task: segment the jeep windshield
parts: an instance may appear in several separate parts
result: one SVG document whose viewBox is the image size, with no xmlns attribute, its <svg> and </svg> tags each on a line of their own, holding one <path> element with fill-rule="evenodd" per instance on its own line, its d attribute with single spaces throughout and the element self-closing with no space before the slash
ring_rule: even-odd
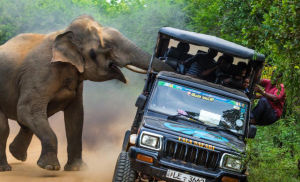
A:
<svg viewBox="0 0 300 182">
<path fill-rule="evenodd" d="M 207 125 L 209 127 L 218 127 L 224 129 L 224 128 L 230 131 L 238 134 L 242 134 L 245 127 L 245 123 L 247 115 L 248 106 L 246 103 L 231 99 L 226 97 L 211 93 L 205 91 L 192 88 L 166 81 L 159 80 L 157 85 L 154 91 L 149 104 L 149 110 L 157 112 L 171 116 L 186 116 L 185 119 L 195 123 Z M 186 119 L 188 118 L 195 118 L 193 119 Z"/>
</svg>

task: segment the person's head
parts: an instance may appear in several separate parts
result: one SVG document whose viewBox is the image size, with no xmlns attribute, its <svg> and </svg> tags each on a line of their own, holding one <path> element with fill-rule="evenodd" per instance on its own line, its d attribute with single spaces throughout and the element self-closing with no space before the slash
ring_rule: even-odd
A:
<svg viewBox="0 0 300 182">
<path fill-rule="evenodd" d="M 243 81 L 243 88 L 245 89 L 249 87 L 250 82 L 250 78 L 248 77 L 246 77 Z"/>
<path fill-rule="evenodd" d="M 234 59 L 233 57 L 229 55 L 224 53 L 222 56 L 224 56 L 226 62 L 230 64 L 232 64 Z"/>
<path fill-rule="evenodd" d="M 219 57 L 218 62 L 221 64 L 232 64 L 233 62 L 233 57 L 225 54 L 223 54 L 223 55 Z"/>
<path fill-rule="evenodd" d="M 218 52 L 217 50 L 210 48 L 209 47 L 208 52 L 207 54 L 209 58 L 215 58 L 217 56 Z"/>
<path fill-rule="evenodd" d="M 183 42 L 179 42 L 177 46 L 177 50 L 178 48 L 181 52 L 186 53 L 189 51 L 190 47 L 188 43 Z"/>
<path fill-rule="evenodd" d="M 238 70 L 240 70 L 240 75 L 241 77 L 245 77 L 247 73 L 247 64 L 244 62 L 239 62 L 237 65 Z"/>
<path fill-rule="evenodd" d="M 233 57 L 225 54 L 223 54 L 223 55 L 219 57 L 218 62 L 220 64 L 220 68 L 225 71 L 226 71 L 227 69 L 228 71 L 231 66 L 233 62 Z"/>
<path fill-rule="evenodd" d="M 243 70 L 242 68 L 241 75 L 243 77 L 245 77 L 247 74 L 247 69 L 245 67 Z"/>
</svg>

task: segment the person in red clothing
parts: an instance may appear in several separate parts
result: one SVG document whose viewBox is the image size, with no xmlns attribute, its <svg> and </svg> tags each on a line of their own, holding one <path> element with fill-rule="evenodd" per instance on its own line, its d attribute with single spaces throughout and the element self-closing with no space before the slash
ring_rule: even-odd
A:
<svg viewBox="0 0 300 182">
<path fill-rule="evenodd" d="M 251 122 L 252 124 L 261 125 L 269 125 L 273 123 L 279 119 L 281 117 L 285 100 L 285 92 L 283 83 L 279 84 L 278 85 L 278 80 L 282 75 L 280 74 L 275 78 L 273 82 L 270 80 L 266 79 L 262 79 L 259 84 L 260 85 L 265 88 L 264 89 L 264 90 L 257 86 L 255 87 L 255 91 L 261 94 L 262 95 L 258 97 L 259 101 L 255 108 L 252 110 L 251 115 Z M 274 77 L 274 73 L 273 71 L 272 78 Z"/>
</svg>

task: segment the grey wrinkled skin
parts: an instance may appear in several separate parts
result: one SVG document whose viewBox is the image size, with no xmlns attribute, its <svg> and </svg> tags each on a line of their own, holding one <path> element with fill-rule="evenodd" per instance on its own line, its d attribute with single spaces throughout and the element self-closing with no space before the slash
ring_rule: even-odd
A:
<svg viewBox="0 0 300 182">
<path fill-rule="evenodd" d="M 113 79 L 117 79 L 125 83 L 126 79 L 118 67 L 123 67 L 127 65 L 133 65 L 146 70 L 150 59 L 150 55 L 144 52 L 115 29 L 108 27 L 103 27 L 95 21 L 92 17 L 83 15 L 77 18 L 64 30 L 59 31 L 48 34 L 21 34 L 11 39 L 3 45 L 0 46 L 0 171 L 9 171 L 11 168 L 7 161 L 5 150 L 6 146 L 7 138 L 9 134 L 8 119 L 16 120 L 21 127 L 18 134 L 9 146 L 9 150 L 15 158 L 22 161 L 26 160 L 28 147 L 34 134 L 40 139 L 42 146 L 42 151 L 37 164 L 42 168 L 50 170 L 59 170 L 60 166 L 57 156 L 57 139 L 55 134 L 48 123 L 48 117 L 60 111 L 64 112 L 65 125 L 68 145 L 67 148 L 68 160 L 64 170 L 79 170 L 86 165 L 82 160 L 82 139 L 83 117 L 83 102 L 82 98 L 83 84 L 84 79 L 99 82 Z M 155 60 L 154 65 L 154 70 L 170 70 L 169 66 Z"/>
</svg>

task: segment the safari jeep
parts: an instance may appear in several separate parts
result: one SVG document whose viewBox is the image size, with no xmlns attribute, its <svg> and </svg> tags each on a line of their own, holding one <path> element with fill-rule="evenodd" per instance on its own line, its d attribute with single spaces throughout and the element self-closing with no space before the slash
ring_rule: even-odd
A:
<svg viewBox="0 0 300 182">
<path fill-rule="evenodd" d="M 245 156 L 246 138 L 255 138 L 256 128 L 249 124 L 251 103 L 254 87 L 259 80 L 264 61 L 264 55 L 257 53 L 253 50 L 213 36 L 195 33 L 168 27 L 164 27 L 159 30 L 157 42 L 147 74 L 147 79 L 142 93 L 136 101 L 137 111 L 131 130 L 125 133 L 122 150 L 117 161 L 114 173 L 113 182 L 152 181 L 208 182 L 213 181 L 231 182 L 246 181 L 246 164 L 242 161 Z M 186 52 L 186 57 L 193 57 L 200 52 L 205 53 L 210 48 L 218 51 L 217 58 L 224 53 L 234 57 L 233 66 L 241 62 L 247 63 L 247 70 L 250 80 L 247 96 L 242 90 L 192 77 L 185 74 L 188 66 L 176 56 L 176 47 L 180 42 L 187 43 L 189 48 Z M 174 67 L 175 72 L 154 72 L 151 68 L 153 59 L 158 59 Z M 167 53 L 171 50 L 175 51 L 174 55 Z"/>
</svg>

